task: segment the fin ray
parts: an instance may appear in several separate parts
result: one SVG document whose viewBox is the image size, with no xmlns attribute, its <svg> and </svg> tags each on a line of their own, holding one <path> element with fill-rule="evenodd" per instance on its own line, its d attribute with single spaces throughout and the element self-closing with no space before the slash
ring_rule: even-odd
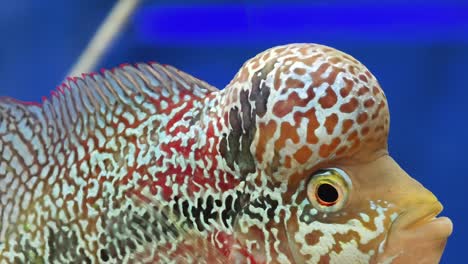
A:
<svg viewBox="0 0 468 264">
<path fill-rule="evenodd" d="M 125 114 L 138 121 L 142 115 L 157 114 L 159 99 L 164 96 L 166 100 L 181 101 L 179 90 L 192 94 L 195 100 L 202 100 L 205 95 L 218 90 L 204 82 L 171 67 L 154 63 L 149 64 L 126 65 L 112 70 L 106 70 L 99 74 L 91 74 L 76 78 L 69 78 L 48 98 L 43 99 L 42 104 L 26 103 L 7 97 L 0 97 L 0 186 L 9 186 L 16 181 L 21 184 L 34 177 L 45 178 L 60 177 L 58 167 L 68 164 L 67 157 L 73 150 L 78 159 L 83 158 L 88 148 L 77 148 L 74 144 L 94 144 L 93 141 L 86 141 L 92 136 L 97 138 L 99 146 L 107 139 L 102 131 L 94 130 L 106 126 L 115 126 L 114 120 L 125 120 Z M 10 212 L 8 208 L 17 207 L 24 193 L 13 188 L 0 189 L 0 197 L 9 197 L 9 199 L 0 199 L 0 242 L 4 239 L 8 229 L 13 228 L 17 221 L 18 213 L 3 217 Z M 132 125 L 130 121 L 127 125 Z"/>
</svg>

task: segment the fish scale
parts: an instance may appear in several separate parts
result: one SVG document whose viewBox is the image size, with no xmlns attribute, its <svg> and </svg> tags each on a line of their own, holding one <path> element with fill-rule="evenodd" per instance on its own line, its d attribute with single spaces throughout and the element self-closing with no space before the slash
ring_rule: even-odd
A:
<svg viewBox="0 0 468 264">
<path fill-rule="evenodd" d="M 6 98 L 1 101 L 1 118 L 9 120 L 8 126 L 16 126 L 11 131 L 19 131 L 23 133 L 9 133 L 1 138 L 2 146 L 14 141 L 13 153 L 2 152 L 2 164 L 9 163 L 5 168 L 13 170 L 12 180 L 20 176 L 24 178 L 41 178 L 32 186 L 39 195 L 26 204 L 51 213 L 45 217 L 36 217 L 34 222 L 29 222 L 25 217 L 32 212 L 26 208 L 10 214 L 8 208 L 21 208 L 20 203 L 24 202 L 26 192 L 11 188 L 1 193 L 2 198 L 10 196 L 10 201 L 1 203 L 2 220 L 2 241 L 12 241 L 1 245 L 3 259 L 26 261 L 32 254 L 27 249 L 32 245 L 41 246 L 32 255 L 46 261 L 73 261 L 76 256 L 67 254 L 70 250 L 57 244 L 47 243 L 46 238 L 56 232 L 68 232 L 79 241 L 77 250 L 82 250 L 87 260 L 97 261 L 102 260 L 97 252 L 98 248 L 85 239 L 84 235 L 98 237 L 106 232 L 110 221 L 103 218 L 107 213 L 121 218 L 123 205 L 133 204 L 131 195 L 148 191 L 152 198 L 172 200 L 180 196 L 183 201 L 193 202 L 186 197 L 197 197 L 202 191 L 216 196 L 218 201 L 222 192 L 232 188 L 236 182 L 233 176 L 224 176 L 225 172 L 217 172 L 217 179 L 208 176 L 219 170 L 216 159 L 211 158 L 217 154 L 215 141 L 207 139 L 215 137 L 214 123 L 207 122 L 199 126 L 200 120 L 193 120 L 194 101 L 203 101 L 215 88 L 186 74 L 180 74 L 174 68 L 153 63 L 133 66 L 127 65 L 115 70 L 71 79 L 40 106 L 23 104 Z M 126 253 L 110 252 L 109 260 L 128 259 Z M 43 161 L 37 165 L 45 169 L 31 173 L 32 158 L 37 163 L 40 156 Z M 192 158 L 202 162 L 198 163 L 181 164 L 184 160 Z M 34 127 L 40 137 L 30 144 Z M 47 154 L 34 151 L 28 148 L 47 149 Z M 109 132 L 122 125 L 124 129 L 116 133 Z M 190 211 L 186 213 L 190 221 L 196 222 Z M 26 238 L 29 244 L 14 244 Z M 199 103 L 197 111 L 214 111 L 201 109 L 204 105 Z M 195 204 L 194 208 L 203 208 L 203 204 Z M 172 186 L 180 186 L 174 194 Z M 125 107 L 118 111 L 118 103 Z M 21 227 L 28 224 L 27 232 Z M 126 237 L 134 236 L 127 231 Z"/>
<path fill-rule="evenodd" d="M 393 231 L 395 224 L 412 204 L 400 197 L 412 195 L 418 207 L 435 198 L 419 185 L 406 192 L 414 183 L 387 154 L 389 116 L 386 98 L 377 81 L 367 68 L 350 56 L 332 48 L 315 44 L 289 44 L 268 49 L 247 61 L 223 91 L 172 67 L 155 63 L 130 65 L 69 79 L 40 104 L 28 104 L 9 98 L 0 98 L 0 262 L 85 263 L 365 263 L 389 262 L 400 256 L 399 243 L 387 240 L 407 231 Z M 319 195 L 311 196 L 309 192 L 320 191 L 309 186 L 321 177 L 337 177 L 343 186 L 335 203 L 320 204 Z"/>
</svg>

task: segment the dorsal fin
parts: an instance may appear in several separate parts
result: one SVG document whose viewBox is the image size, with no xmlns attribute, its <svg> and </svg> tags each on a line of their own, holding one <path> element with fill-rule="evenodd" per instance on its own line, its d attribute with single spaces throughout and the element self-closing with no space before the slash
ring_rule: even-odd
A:
<svg viewBox="0 0 468 264">
<path fill-rule="evenodd" d="M 45 119 L 49 124 L 54 123 L 55 130 L 54 134 L 66 132 L 77 119 L 79 114 L 84 115 L 91 113 L 98 113 L 109 107 L 113 107 L 118 103 L 122 103 L 129 109 L 138 106 L 146 101 L 157 102 L 162 99 L 171 101 L 176 103 L 188 94 L 196 98 L 203 98 L 207 93 L 218 91 L 215 87 L 171 66 L 154 63 L 133 65 L 125 64 L 111 70 L 103 70 L 99 73 L 85 74 L 81 77 L 69 78 L 53 92 L 51 97 L 43 99 L 42 108 L 41 104 L 21 102 L 7 97 L 0 97 L 0 133 L 7 131 L 1 127 L 1 121 L 7 117 L 7 112 L 14 112 L 13 108 L 21 109 L 34 112 L 37 119 Z M 22 120 L 16 119 L 17 124 Z"/>
<path fill-rule="evenodd" d="M 77 113 L 84 111 L 88 113 L 96 113 L 113 107 L 117 104 L 122 104 L 126 110 L 136 115 L 137 110 L 145 110 L 143 103 L 154 103 L 159 105 L 163 100 L 177 103 L 188 94 L 192 97 L 202 99 L 206 94 L 219 90 L 212 86 L 171 66 L 165 66 L 155 63 L 149 64 L 138 64 L 134 66 L 126 64 L 111 70 L 104 70 L 99 74 L 85 74 L 80 78 L 70 78 L 58 88 L 59 94 L 43 102 L 43 107 L 46 115 L 51 115 L 49 120 L 60 120 L 65 124 L 58 124 L 59 131 L 61 126 L 70 127 L 70 122 L 76 122 Z M 146 114 L 157 114 L 157 112 L 149 112 Z"/>
<path fill-rule="evenodd" d="M 104 105 L 108 106 L 118 102 L 127 102 L 135 97 L 141 96 L 157 100 L 161 97 L 173 100 L 179 100 L 180 93 L 187 93 L 192 94 L 197 97 L 201 97 L 209 92 L 218 91 L 216 88 L 202 81 L 171 66 L 165 66 L 155 63 L 149 64 L 138 64 L 134 66 L 126 64 L 111 70 L 102 70 L 100 74 L 85 74 L 80 78 L 68 78 L 66 82 L 61 85 L 58 90 L 63 96 L 65 100 L 70 96 L 74 99 L 80 98 L 85 108 L 89 111 L 93 111 Z M 70 90 L 70 95 L 67 95 L 67 90 Z"/>
<path fill-rule="evenodd" d="M 82 140 L 86 139 L 90 133 L 95 133 L 93 128 L 101 125 L 106 121 L 108 126 L 112 127 L 112 114 L 121 118 L 126 118 L 126 112 L 130 113 L 130 119 L 138 119 L 143 115 L 151 115 L 158 114 L 158 109 L 164 110 L 172 106 L 184 103 L 189 95 L 189 100 L 203 99 L 208 94 L 218 90 L 206 83 L 170 66 L 163 66 L 156 63 L 148 64 L 126 65 L 110 70 L 106 70 L 99 74 L 87 74 L 80 78 L 70 78 L 55 91 L 50 98 L 44 99 L 42 104 L 20 102 L 8 97 L 0 97 L 0 216 L 8 215 L 8 220 L 5 216 L 0 221 L 0 242 L 4 238 L 9 225 L 16 223 L 19 212 L 11 209 L 18 208 L 20 199 L 24 194 L 24 188 L 17 189 L 18 184 L 25 184 L 31 188 L 39 178 L 51 177 L 48 170 L 42 170 L 49 162 L 59 163 L 63 165 L 67 162 L 62 155 L 56 154 L 59 149 L 67 151 L 76 147 L 76 141 L 66 135 L 73 133 L 75 138 Z M 76 155 L 83 157 L 83 151 L 79 151 Z"/>
</svg>

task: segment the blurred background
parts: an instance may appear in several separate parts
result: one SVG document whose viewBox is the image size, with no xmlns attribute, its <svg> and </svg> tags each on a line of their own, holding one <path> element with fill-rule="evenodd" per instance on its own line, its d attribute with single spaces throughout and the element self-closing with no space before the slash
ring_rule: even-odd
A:
<svg viewBox="0 0 468 264">
<path fill-rule="evenodd" d="M 276 45 L 297 42 L 311 42 L 325 44 L 349 53 L 367 66 L 377 77 L 388 97 L 392 119 L 389 143 L 391 154 L 407 172 L 436 194 L 445 206 L 443 214 L 453 219 L 455 230 L 449 241 L 441 263 L 459 263 L 466 258 L 466 246 L 468 242 L 468 206 L 465 202 L 468 184 L 468 1 L 443 0 L 405 1 L 401 0 L 385 1 L 359 0 L 353 1 L 322 0 L 306 1 L 215 1 L 145 0 L 103 58 L 98 68 L 116 66 L 122 63 L 155 61 L 173 65 L 221 89 L 229 82 L 244 61 L 263 50 Z M 39 102 L 59 85 L 116 1 L 105 0 L 82 0 L 14 1 L 0 0 L 0 96 L 10 96 L 22 100 Z"/>
</svg>

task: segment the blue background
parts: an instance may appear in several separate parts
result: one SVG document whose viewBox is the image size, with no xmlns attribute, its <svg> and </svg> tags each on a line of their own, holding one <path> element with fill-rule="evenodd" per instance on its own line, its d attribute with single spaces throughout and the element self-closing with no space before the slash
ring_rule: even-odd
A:
<svg viewBox="0 0 468 264">
<path fill-rule="evenodd" d="M 465 261 L 468 232 L 467 195 L 468 137 L 468 5 L 467 1 L 411 1 L 410 5 L 403 1 L 342 1 L 194 1 L 145 1 L 98 67 L 111 67 L 126 62 L 156 61 L 173 65 L 220 88 L 227 84 L 244 61 L 262 50 L 280 44 L 295 42 L 313 42 L 329 45 L 349 53 L 361 61 L 376 75 L 388 98 L 392 117 L 390 139 L 390 152 L 405 170 L 437 195 L 445 206 L 444 214 L 453 220 L 455 228 L 447 246 L 442 263 L 458 263 Z M 0 0 L 0 94 L 28 101 L 38 101 L 60 83 L 114 3 L 107 0 L 84 0 L 14 1 Z"/>
</svg>

